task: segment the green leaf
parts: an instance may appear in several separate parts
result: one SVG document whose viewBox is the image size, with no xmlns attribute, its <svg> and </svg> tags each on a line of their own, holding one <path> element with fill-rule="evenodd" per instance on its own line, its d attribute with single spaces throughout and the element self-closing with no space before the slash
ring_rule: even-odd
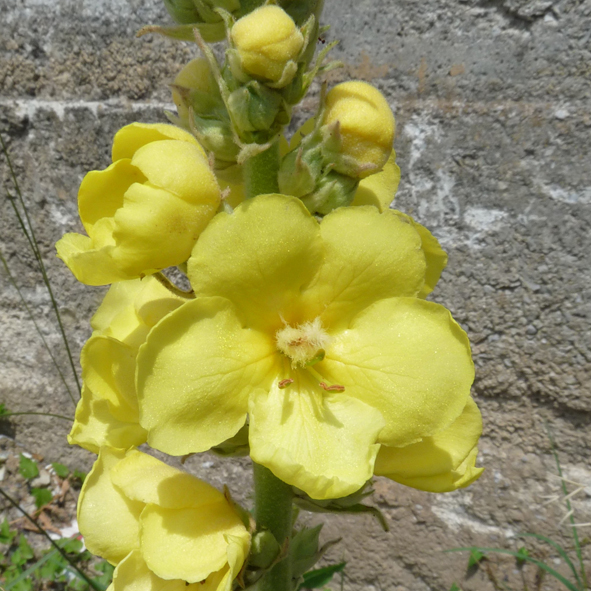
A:
<svg viewBox="0 0 591 591">
<path fill-rule="evenodd" d="M 20 454 L 19 471 L 23 478 L 29 480 L 35 478 L 39 475 L 39 472 L 37 464 L 34 460 L 28 458 L 22 454 Z"/>
<path fill-rule="evenodd" d="M 99 577 L 93 577 L 94 581 L 105 588 L 110 584 L 112 579 L 113 573 L 115 567 L 106 561 L 102 561 L 95 565 L 95 570 L 102 573 Z"/>
<path fill-rule="evenodd" d="M 17 534 L 17 532 L 10 529 L 10 526 L 6 518 L 5 518 L 0 527 L 0 543 L 10 545 Z"/>
<path fill-rule="evenodd" d="M 0 418 L 1 418 L 9 414 L 10 414 L 10 412 L 6 407 L 4 403 L 0 403 Z"/>
<path fill-rule="evenodd" d="M 461 588 L 454 582 L 451 587 L 449 591 L 461 591 Z"/>
<path fill-rule="evenodd" d="M 53 496 L 50 490 L 46 488 L 31 488 L 31 494 L 35 499 L 36 508 L 40 508 L 48 504 L 53 500 Z"/>
<path fill-rule="evenodd" d="M 73 473 L 72 474 L 74 478 L 82 483 L 84 483 L 87 473 L 74 469 Z"/>
<path fill-rule="evenodd" d="M 338 564 L 329 566 L 311 571 L 303 575 L 303 582 L 298 589 L 298 591 L 304 589 L 315 589 L 323 587 L 330 582 L 334 574 L 343 571 L 347 563 L 343 562 Z"/>
<path fill-rule="evenodd" d="M 529 556 L 521 556 L 525 561 L 534 564 L 544 571 L 552 576 L 565 586 L 570 591 L 581 591 L 581 589 L 549 566 L 549 565 Z M 481 553 L 492 553 L 508 555 L 517 558 L 519 557 L 518 553 L 514 551 L 496 548 L 464 547 L 447 550 L 444 552 L 453 552 L 466 551 L 470 552 L 475 551 Z"/>
<path fill-rule="evenodd" d="M 469 569 L 474 567 L 478 565 L 485 557 L 483 553 L 476 549 L 472 549 L 471 551 L 470 549 L 470 554 L 467 568 Z"/>
<path fill-rule="evenodd" d="M 523 534 L 519 534 L 520 537 L 532 537 L 541 541 L 545 542 L 554 548 L 564 560 L 567 565 L 570 569 L 574 576 L 579 587 L 583 588 L 583 584 L 575 567 L 572 561 L 568 555 L 565 549 L 559 544 L 550 538 L 539 534 L 529 533 L 525 533 Z"/>
<path fill-rule="evenodd" d="M 59 478 L 64 479 L 69 475 L 70 471 L 68 467 L 60 463 L 52 463 L 51 465 L 56 474 Z"/>
<path fill-rule="evenodd" d="M 517 550 L 517 555 L 516 559 L 519 566 L 522 566 L 527 560 L 527 559 L 530 555 L 529 551 L 524 547 L 522 547 Z"/>
</svg>

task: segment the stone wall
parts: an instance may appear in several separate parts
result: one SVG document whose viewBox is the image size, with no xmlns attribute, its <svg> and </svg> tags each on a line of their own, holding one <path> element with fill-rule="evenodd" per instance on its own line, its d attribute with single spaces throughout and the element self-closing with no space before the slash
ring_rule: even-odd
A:
<svg viewBox="0 0 591 591">
<path fill-rule="evenodd" d="M 333 26 L 326 39 L 342 39 L 332 55 L 346 66 L 331 75 L 334 82 L 352 77 L 370 81 L 387 95 L 399 125 L 395 145 L 403 177 L 395 205 L 429 227 L 449 252 L 449 263 L 433 299 L 448 306 L 470 336 L 478 374 L 473 391 L 485 419 L 480 461 L 487 469 L 479 483 L 464 491 L 437 496 L 408 489 L 379 478 L 375 500 L 391 523 L 387 534 L 368 517 L 326 517 L 325 537 L 345 537 L 329 558 L 348 561 L 343 587 L 348 590 L 447 591 L 455 580 L 465 590 L 495 588 L 484 568 L 466 578 L 466 555 L 444 554 L 444 549 L 473 544 L 518 548 L 518 533 L 537 532 L 565 542 L 564 505 L 544 501 L 559 489 L 544 423 L 554 430 L 566 476 L 589 487 L 574 497 L 577 521 L 591 522 L 591 234 L 591 141 L 591 2 L 587 0 L 327 0 L 324 21 Z M 130 121 L 163 121 L 163 109 L 171 107 L 167 85 L 196 48 L 153 37 L 135 38 L 134 34 L 143 24 L 164 22 L 168 17 L 158 0 L 0 0 L 0 129 L 8 142 L 75 356 L 89 334 L 88 320 L 105 290 L 80 286 L 54 255 L 53 244 L 64 232 L 81 229 L 76 210 L 76 189 L 87 170 L 107 167 L 112 134 Z M 0 270 L 0 400 L 11 409 L 73 414 L 71 402 L 6 274 Z M 44 336 L 67 371 L 50 303 L 5 195 L 1 196 L 0 245 Z M 88 468 L 91 454 L 66 446 L 67 422 L 41 417 L 25 417 L 2 424 L 4 431 L 50 459 Z M 248 464 L 201 456 L 190 458 L 187 467 L 219 484 L 226 481 L 242 500 L 250 484 Z M 489 569 L 501 582 L 506 576 L 514 589 L 525 588 L 513 561 L 491 562 Z M 566 565 L 541 545 L 537 551 L 562 573 Z M 305 101 L 297 119 L 315 110 L 315 94 Z M 542 589 L 559 588 L 547 578 Z M 3 180 L 9 174 L 2 160 Z"/>
</svg>

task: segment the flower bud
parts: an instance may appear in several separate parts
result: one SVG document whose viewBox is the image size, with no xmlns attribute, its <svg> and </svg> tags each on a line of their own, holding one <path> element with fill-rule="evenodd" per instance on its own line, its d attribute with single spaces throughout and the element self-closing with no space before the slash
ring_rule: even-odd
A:
<svg viewBox="0 0 591 591">
<path fill-rule="evenodd" d="M 275 92 L 256 81 L 251 81 L 246 85 L 239 88 L 229 95 L 228 102 L 228 106 L 233 115 L 235 122 L 241 131 L 249 131 L 266 130 L 272 127 L 281 106 L 281 97 Z"/>
<path fill-rule="evenodd" d="M 232 40 L 239 57 L 241 67 L 247 74 L 284 85 L 292 80 L 297 70 L 296 60 L 304 44 L 303 35 L 289 15 L 279 7 L 274 5 L 267 5 L 257 9 L 237 21 L 231 31 Z"/>
<path fill-rule="evenodd" d="M 113 146 L 113 164 L 103 171 L 92 171 L 85 176 L 79 189 L 78 200 L 80 217 L 88 236 L 70 233 L 61 238 L 56 245 L 58 257 L 64 261 L 79 281 L 88 285 L 103 285 L 123 280 L 138 278 L 181 263 L 187 260 L 198 237 L 215 214 L 220 202 L 220 189 L 202 148 L 191 134 L 171 125 L 134 123 L 123 128 L 116 134 Z"/>
<path fill-rule="evenodd" d="M 172 89 L 172 99 L 176 106 L 179 117 L 184 124 L 188 125 L 189 106 L 197 113 L 208 112 L 221 103 L 221 96 L 216 82 L 212 74 L 207 60 L 203 58 L 198 58 L 192 60 L 183 67 L 176 77 Z"/>
<path fill-rule="evenodd" d="M 325 155 L 334 161 L 334 170 L 352 177 L 362 178 L 380 171 L 386 163 L 391 152 L 395 129 L 395 123 L 393 115 L 386 99 L 375 87 L 360 81 L 352 81 L 337 85 L 327 94 L 322 123 L 322 131 L 325 142 Z"/>
</svg>

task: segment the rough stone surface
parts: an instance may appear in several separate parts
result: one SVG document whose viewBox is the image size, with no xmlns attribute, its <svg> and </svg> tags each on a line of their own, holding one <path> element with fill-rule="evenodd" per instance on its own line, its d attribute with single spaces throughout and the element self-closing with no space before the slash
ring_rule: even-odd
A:
<svg viewBox="0 0 591 591">
<path fill-rule="evenodd" d="M 568 528 L 559 524 L 565 505 L 545 502 L 560 489 L 544 425 L 548 421 L 554 432 L 567 478 L 591 487 L 591 273 L 588 256 L 591 246 L 591 167 L 589 161 L 591 122 L 591 2 L 587 0 L 422 0 L 327 0 L 324 20 L 333 26 L 326 39 L 342 39 L 333 55 L 346 66 L 331 75 L 332 82 L 353 77 L 373 82 L 386 94 L 398 120 L 396 147 L 403 176 L 396 207 L 414 215 L 440 238 L 451 259 L 433 298 L 449 307 L 471 338 L 477 371 L 474 393 L 486 421 L 480 461 L 487 469 L 480 482 L 467 490 L 437 497 L 379 479 L 374 499 L 392 525 L 386 534 L 369 517 L 304 516 L 311 521 L 325 520 L 325 538 L 344 537 L 329 559 L 347 559 L 344 589 L 375 591 L 447 591 L 455 581 L 464 590 L 491 590 L 505 581 L 513 589 L 533 588 L 534 570 L 519 571 L 511 560 L 493 558 L 485 569 L 466 573 L 466 554 L 444 554 L 442 550 L 474 544 L 517 549 L 520 532 L 542 533 L 568 545 Z M 76 188 L 86 171 L 107 166 L 112 135 L 120 126 L 134 120 L 159 121 L 170 104 L 167 85 L 196 49 L 157 38 L 132 36 L 143 24 L 167 21 L 158 0 L 0 0 L 0 128 L 8 143 L 75 358 L 89 333 L 88 320 L 105 290 L 80 286 L 53 254 L 53 244 L 65 231 L 80 230 L 76 209 Z M 72 404 L 15 289 L 0 272 L 0 401 L 11 409 L 72 415 Z M 7 199 L 1 197 L 0 246 L 50 348 L 68 376 L 68 370 L 48 298 Z M 91 455 L 66 446 L 67 421 L 42 417 L 15 417 L 0 428 L 49 460 L 89 468 Z M 246 502 L 250 485 L 248 463 L 200 456 L 191 458 L 186 466 L 220 486 L 225 481 Z M 590 488 L 573 497 L 577 522 L 591 522 Z M 532 545 L 536 552 L 562 573 L 565 565 L 548 545 Z M 315 95 L 305 100 L 298 120 L 315 109 Z M 547 577 L 541 589 L 562 588 Z M 9 174 L 2 160 L 3 181 Z"/>
</svg>

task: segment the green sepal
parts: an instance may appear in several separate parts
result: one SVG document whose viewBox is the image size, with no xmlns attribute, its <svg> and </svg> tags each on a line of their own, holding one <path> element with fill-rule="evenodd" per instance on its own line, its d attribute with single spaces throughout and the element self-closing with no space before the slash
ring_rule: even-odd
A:
<svg viewBox="0 0 591 591">
<path fill-rule="evenodd" d="M 271 532 L 267 530 L 256 532 L 252 538 L 251 551 L 249 561 L 249 565 L 259 568 L 268 569 L 275 561 L 281 550 L 280 546 Z"/>
</svg>

